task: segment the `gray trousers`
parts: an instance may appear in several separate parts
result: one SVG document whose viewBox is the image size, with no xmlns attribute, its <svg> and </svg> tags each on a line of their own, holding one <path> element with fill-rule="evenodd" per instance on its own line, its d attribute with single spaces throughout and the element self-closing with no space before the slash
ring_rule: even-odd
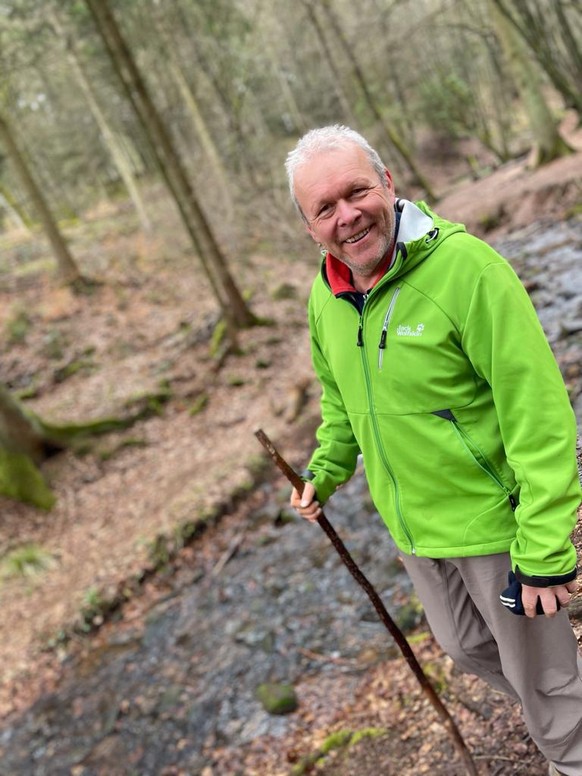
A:
<svg viewBox="0 0 582 776">
<path fill-rule="evenodd" d="M 582 661 L 566 610 L 562 610 L 553 618 L 539 616 L 533 619 L 513 614 L 500 603 L 499 594 L 507 585 L 507 574 L 511 567 L 509 554 L 437 560 L 403 555 L 403 562 L 424 608 L 429 625 L 438 643 L 463 671 L 476 674 L 495 688 L 508 694 L 521 703 L 528 731 L 543 755 L 567 776 L 582 776 Z"/>
</svg>

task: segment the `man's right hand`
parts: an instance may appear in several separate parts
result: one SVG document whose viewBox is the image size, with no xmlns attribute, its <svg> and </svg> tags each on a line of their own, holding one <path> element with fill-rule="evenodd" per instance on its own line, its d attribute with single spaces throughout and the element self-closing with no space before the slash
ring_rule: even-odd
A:
<svg viewBox="0 0 582 776">
<path fill-rule="evenodd" d="M 310 482 L 306 482 L 302 496 L 299 495 L 298 491 L 294 488 L 291 495 L 290 502 L 291 506 L 298 512 L 300 516 L 312 522 L 316 522 L 318 518 L 323 512 L 319 503 L 315 498 L 316 495 L 314 486 Z"/>
</svg>

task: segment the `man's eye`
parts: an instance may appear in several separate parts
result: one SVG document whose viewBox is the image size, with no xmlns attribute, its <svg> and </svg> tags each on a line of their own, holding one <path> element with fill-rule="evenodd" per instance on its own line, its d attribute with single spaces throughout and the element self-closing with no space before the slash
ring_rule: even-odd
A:
<svg viewBox="0 0 582 776">
<path fill-rule="evenodd" d="M 321 218 L 325 218 L 331 215 L 333 211 L 332 205 L 331 204 L 327 204 L 322 206 L 319 210 L 317 214 L 317 217 Z"/>
</svg>

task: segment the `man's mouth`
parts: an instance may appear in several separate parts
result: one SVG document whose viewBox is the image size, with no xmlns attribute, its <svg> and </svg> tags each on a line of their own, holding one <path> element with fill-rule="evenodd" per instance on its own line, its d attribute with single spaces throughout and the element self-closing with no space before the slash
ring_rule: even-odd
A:
<svg viewBox="0 0 582 776">
<path fill-rule="evenodd" d="M 359 241 L 365 237 L 370 231 L 370 226 L 355 235 L 343 241 L 348 244 L 353 244 Z"/>
</svg>

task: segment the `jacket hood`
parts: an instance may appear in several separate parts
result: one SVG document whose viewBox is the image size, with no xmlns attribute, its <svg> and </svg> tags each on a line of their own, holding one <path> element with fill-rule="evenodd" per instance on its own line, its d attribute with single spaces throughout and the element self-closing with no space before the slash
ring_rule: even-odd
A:
<svg viewBox="0 0 582 776">
<path fill-rule="evenodd" d="M 442 218 L 432 211 L 425 202 L 421 201 L 416 203 L 399 198 L 394 205 L 401 213 L 396 239 L 394 261 L 385 276 L 392 279 L 403 275 L 422 262 L 446 239 L 453 234 L 466 231 L 464 225 L 448 221 Z"/>
</svg>

